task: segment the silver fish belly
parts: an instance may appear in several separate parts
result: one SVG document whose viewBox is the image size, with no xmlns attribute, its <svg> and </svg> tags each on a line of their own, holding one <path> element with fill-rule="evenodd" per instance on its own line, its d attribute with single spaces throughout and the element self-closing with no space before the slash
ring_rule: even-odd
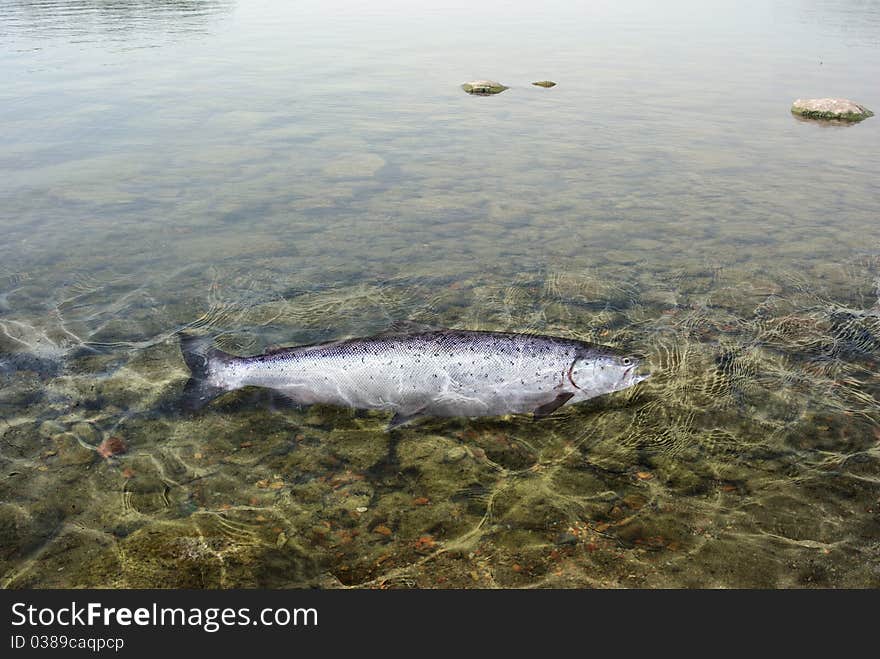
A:
<svg viewBox="0 0 880 659">
<path fill-rule="evenodd" d="M 421 416 L 490 416 L 530 412 L 543 417 L 569 402 L 577 402 L 629 387 L 649 377 L 637 372 L 640 361 L 637 355 L 626 355 L 610 347 L 550 336 L 459 330 L 440 330 L 390 334 L 275 350 L 251 357 L 238 357 L 213 349 L 205 349 L 203 340 L 182 334 L 180 348 L 193 374 L 184 391 L 184 406 L 197 410 L 222 393 L 251 385 L 276 390 L 299 404 L 325 403 L 360 409 L 382 409 L 395 413 L 390 427 L 395 427 Z"/>
</svg>

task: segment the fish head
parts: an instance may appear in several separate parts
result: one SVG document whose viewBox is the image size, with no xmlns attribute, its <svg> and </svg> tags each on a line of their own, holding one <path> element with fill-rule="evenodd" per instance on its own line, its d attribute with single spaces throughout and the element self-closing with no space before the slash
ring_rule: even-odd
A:
<svg viewBox="0 0 880 659">
<path fill-rule="evenodd" d="M 591 352 L 576 359 L 572 365 L 569 374 L 570 383 L 580 390 L 580 397 L 585 399 L 626 389 L 648 378 L 650 374 L 644 368 L 645 357 L 637 354 L 621 354 L 597 351 Z"/>
</svg>

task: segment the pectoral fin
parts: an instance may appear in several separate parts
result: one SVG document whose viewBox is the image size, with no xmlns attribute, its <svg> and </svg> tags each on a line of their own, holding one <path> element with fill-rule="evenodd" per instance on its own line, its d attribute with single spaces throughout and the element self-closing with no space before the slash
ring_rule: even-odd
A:
<svg viewBox="0 0 880 659">
<path fill-rule="evenodd" d="M 389 431 L 393 430 L 411 422 L 423 416 L 423 413 L 420 411 L 412 414 L 406 415 L 399 413 L 395 413 L 388 425 L 386 430 Z"/>
<path fill-rule="evenodd" d="M 540 406 L 533 411 L 533 414 L 536 419 L 546 417 L 562 406 L 574 396 L 574 393 L 569 392 L 565 392 L 557 395 L 555 399 L 545 404 Z"/>
</svg>

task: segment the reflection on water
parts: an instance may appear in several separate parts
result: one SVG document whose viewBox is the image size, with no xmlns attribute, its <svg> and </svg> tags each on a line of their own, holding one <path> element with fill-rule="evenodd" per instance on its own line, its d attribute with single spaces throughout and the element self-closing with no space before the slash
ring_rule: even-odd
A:
<svg viewBox="0 0 880 659">
<path fill-rule="evenodd" d="M 790 100 L 816 92 L 850 96 L 876 110 L 877 51 L 868 32 L 845 33 L 845 25 L 877 24 L 880 12 L 860 3 L 783 2 L 768 9 L 723 2 L 631 3 L 565 3 L 500 13 L 493 4 L 428 11 L 398 5 L 265 2 L 2 3 L 0 72 L 16 84 L 0 92 L 3 241 L 0 246 L 0 581 L 4 586 L 375 586 L 880 586 L 880 248 L 876 231 L 880 124 L 873 118 L 847 130 L 826 130 L 788 115 Z M 181 414 L 177 401 L 187 374 L 173 334 L 184 327 L 210 334 L 227 350 L 247 355 L 272 346 L 371 334 L 405 318 L 451 327 L 537 331 L 622 346 L 648 354 L 655 376 L 636 388 L 562 411 L 539 423 L 526 418 L 428 420 L 386 435 L 387 416 L 323 407 L 298 410 L 262 391 L 229 393 L 198 416 Z M 512 86 L 498 98 L 469 98 L 457 85 L 479 74 Z M 545 77 L 560 82 L 550 91 L 528 85 Z M 457 29 L 470 18 L 481 30 Z"/>
<path fill-rule="evenodd" d="M 22 35 L 37 39 L 57 39 L 77 43 L 99 42 L 103 46 L 132 38 L 131 31 L 158 33 L 163 37 L 170 33 L 182 36 L 208 31 L 210 21 L 234 9 L 234 0 L 39 0 L 5 0 L 1 5 L 4 20 L 0 21 L 0 36 L 16 38 Z"/>
<path fill-rule="evenodd" d="M 819 1 L 795 3 L 782 5 L 784 14 L 810 25 L 818 25 L 828 38 L 830 52 L 841 46 L 848 46 L 856 44 L 866 46 L 876 46 L 880 41 L 880 15 L 874 11 L 866 11 L 865 2 L 861 0 L 844 1 L 840 0 L 819 0 Z"/>
</svg>

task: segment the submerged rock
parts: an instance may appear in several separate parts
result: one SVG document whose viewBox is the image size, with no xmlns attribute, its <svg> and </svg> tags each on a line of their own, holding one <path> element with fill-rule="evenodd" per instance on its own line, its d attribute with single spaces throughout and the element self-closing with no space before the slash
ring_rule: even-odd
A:
<svg viewBox="0 0 880 659">
<path fill-rule="evenodd" d="M 858 122 L 875 114 L 865 107 L 847 99 L 821 98 L 823 99 L 798 99 L 792 104 L 791 112 L 799 116 L 811 119 L 848 121 L 849 122 Z"/>
<path fill-rule="evenodd" d="M 470 94 L 479 95 L 491 95 L 500 93 L 508 89 L 508 87 L 497 82 L 489 80 L 477 80 L 464 83 L 461 86 L 464 91 Z"/>
<path fill-rule="evenodd" d="M 354 153 L 341 155 L 327 163 L 323 168 L 323 172 L 326 176 L 337 179 L 353 179 L 373 177 L 387 163 L 384 159 L 374 153 Z"/>
<path fill-rule="evenodd" d="M 101 457 L 107 459 L 115 455 L 127 452 L 127 446 L 121 438 L 113 436 L 103 440 L 96 450 Z"/>
<path fill-rule="evenodd" d="M 541 87 L 548 88 L 554 87 L 557 83 L 548 80 L 544 80 L 542 81 L 537 81 L 532 83 L 532 85 Z"/>
</svg>

